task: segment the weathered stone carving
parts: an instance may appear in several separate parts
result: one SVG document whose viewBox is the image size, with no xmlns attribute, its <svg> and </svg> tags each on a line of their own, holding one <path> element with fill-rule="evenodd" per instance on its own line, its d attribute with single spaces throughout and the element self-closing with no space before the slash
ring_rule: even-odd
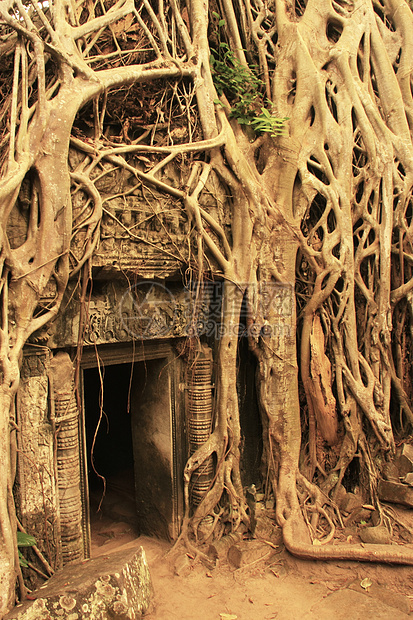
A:
<svg viewBox="0 0 413 620">
<path fill-rule="evenodd" d="M 84 547 L 82 527 L 82 512 L 81 487 L 79 437 L 79 413 L 75 396 L 73 377 L 73 366 L 68 353 L 58 352 L 54 357 L 50 365 L 50 377 L 52 397 L 54 402 L 54 411 L 56 430 L 57 471 L 60 511 L 62 550 L 63 565 L 84 558 Z"/>
<path fill-rule="evenodd" d="M 17 435 L 17 442 L 19 454 L 15 486 L 17 503 L 18 515 L 25 530 L 35 536 L 39 548 L 47 557 L 49 562 L 54 568 L 58 568 L 60 563 L 60 527 L 54 456 L 54 425 L 49 416 L 48 387 L 48 378 L 47 374 L 50 362 L 50 352 L 46 349 L 28 351 L 24 357 L 21 372 L 21 381 L 16 400 L 16 420 L 19 431 Z"/>
<path fill-rule="evenodd" d="M 141 281 L 128 286 L 121 280 L 95 282 L 93 294 L 87 305 L 87 316 L 85 322 L 84 345 L 93 345 L 141 340 L 182 337 L 192 335 L 194 330 L 201 334 L 206 329 L 212 288 L 208 288 L 199 300 L 196 292 L 186 289 L 174 282 L 165 282 Z M 54 325 L 53 333 L 48 340 L 49 347 L 77 346 L 79 328 L 79 301 L 76 291 L 69 290 L 69 302 L 65 314 L 59 317 Z M 195 303 L 197 310 L 197 320 L 195 326 L 193 322 Z M 41 336 L 36 333 L 36 339 Z"/>
<path fill-rule="evenodd" d="M 106 175 L 95 183 L 101 193 L 104 207 L 101 229 L 101 241 L 92 258 L 93 266 L 115 271 L 131 270 L 143 278 L 164 278 L 176 274 L 188 260 L 188 246 L 184 241 L 189 233 L 189 223 L 179 204 L 174 206 L 169 198 L 155 191 L 143 193 L 142 188 L 130 188 L 133 194 L 119 198 L 116 191 L 111 196 L 109 192 L 119 186 L 118 191 L 128 192 L 127 185 L 120 175 L 110 178 Z M 84 209 L 87 197 L 82 197 L 82 192 L 77 192 L 74 207 L 74 217 Z M 81 253 L 84 240 L 79 236 L 72 240 L 72 250 L 76 256 Z"/>
<path fill-rule="evenodd" d="M 28 601 L 14 609 L 4 620 L 66 620 L 138 620 L 148 609 L 152 595 L 152 585 L 145 553 L 141 547 L 113 553 L 93 559 L 86 563 L 68 566 L 52 577 L 42 589 L 37 591 L 36 601 Z"/>
<path fill-rule="evenodd" d="M 190 456 L 202 445 L 207 441 L 212 431 L 212 351 L 204 345 L 201 350 L 195 351 L 187 369 L 187 401 L 188 423 L 189 450 Z M 212 455 L 207 458 L 193 475 L 193 480 L 190 490 L 191 502 L 194 508 L 199 505 L 211 485 L 214 474 L 214 464 Z"/>
</svg>

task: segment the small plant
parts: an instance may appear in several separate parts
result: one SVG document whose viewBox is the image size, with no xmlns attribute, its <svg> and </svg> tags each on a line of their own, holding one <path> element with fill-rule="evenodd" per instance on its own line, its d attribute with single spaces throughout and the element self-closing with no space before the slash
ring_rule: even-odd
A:
<svg viewBox="0 0 413 620">
<path fill-rule="evenodd" d="M 258 133 L 270 133 L 272 137 L 283 134 L 284 132 L 284 124 L 289 118 L 279 118 L 275 117 L 270 113 L 268 109 L 261 107 L 261 114 L 255 117 L 250 123 L 254 129 Z"/>
<path fill-rule="evenodd" d="M 231 100 L 231 108 L 230 117 L 237 119 L 240 124 L 248 125 L 255 118 L 256 112 L 260 102 L 260 90 L 263 85 L 262 81 L 250 70 L 239 61 L 229 47 L 227 43 L 220 41 L 218 50 L 211 50 L 210 62 L 211 66 L 213 79 L 218 95 L 222 95 L 225 92 Z M 216 100 L 216 104 L 223 105 L 219 100 Z"/>
<path fill-rule="evenodd" d="M 214 11 L 213 16 L 218 19 L 219 37 L 218 50 L 211 49 L 210 62 L 213 80 L 218 96 L 226 93 L 231 100 L 231 109 L 229 117 L 237 120 L 239 124 L 251 126 L 257 134 L 269 133 L 274 137 L 283 133 L 283 129 L 286 118 L 278 118 L 272 115 L 269 110 L 262 106 L 262 92 L 264 85 L 263 81 L 257 76 L 254 70 L 243 65 L 236 57 L 227 43 L 221 40 L 220 29 L 225 25 L 225 21 Z M 216 104 L 226 107 L 218 98 Z"/>
<path fill-rule="evenodd" d="M 17 547 L 31 547 L 36 545 L 36 539 L 32 536 L 26 533 L 21 532 L 17 532 Z M 26 559 L 21 552 L 19 548 L 18 550 L 19 560 L 20 566 L 25 568 L 30 567 Z"/>
</svg>

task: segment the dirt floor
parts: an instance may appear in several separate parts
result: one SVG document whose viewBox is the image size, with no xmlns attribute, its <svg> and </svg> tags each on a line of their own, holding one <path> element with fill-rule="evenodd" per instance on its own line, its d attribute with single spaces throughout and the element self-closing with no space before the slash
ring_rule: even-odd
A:
<svg viewBox="0 0 413 620">
<path fill-rule="evenodd" d="M 232 563 L 225 558 L 218 559 L 215 567 L 193 559 L 183 549 L 171 550 L 171 545 L 163 541 L 137 535 L 130 522 L 102 517 L 94 521 L 92 532 L 92 557 L 105 554 L 122 546 L 143 546 L 148 560 L 154 589 L 153 604 L 144 619 L 149 620 L 292 620 L 304 618 L 322 620 L 365 620 L 367 614 L 377 619 L 402 619 L 413 615 L 413 567 L 387 566 L 354 562 L 323 562 L 303 561 L 293 558 L 283 547 L 279 530 L 275 529 L 271 541 L 258 540 L 240 543 L 242 553 L 232 557 Z"/>
</svg>

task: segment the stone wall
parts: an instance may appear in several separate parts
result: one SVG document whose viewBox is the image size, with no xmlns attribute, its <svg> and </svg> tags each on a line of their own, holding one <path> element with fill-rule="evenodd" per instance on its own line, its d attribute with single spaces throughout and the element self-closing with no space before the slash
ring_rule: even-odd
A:
<svg viewBox="0 0 413 620">
<path fill-rule="evenodd" d="M 60 520 L 56 461 L 54 456 L 56 427 L 50 410 L 48 373 L 50 369 L 51 354 L 49 350 L 30 348 L 26 349 L 21 372 L 21 382 L 16 401 L 16 420 L 19 428 L 18 439 L 18 462 L 15 486 L 15 494 L 18 512 L 23 527 L 36 538 L 38 546 L 54 568 L 59 567 L 61 560 L 61 549 Z"/>
<path fill-rule="evenodd" d="M 118 185 L 124 191 L 127 184 L 112 171 L 97 181 L 104 205 L 100 241 L 92 259 L 93 284 L 82 307 L 80 288 L 77 278 L 70 282 L 59 315 L 54 322 L 32 336 L 26 350 L 17 402 L 17 419 L 20 430 L 16 496 L 23 525 L 38 541 L 41 549 L 54 567 L 87 556 L 89 546 L 87 480 L 84 449 L 84 412 L 78 410 L 81 394 L 75 397 L 72 366 L 78 342 L 82 342 L 83 352 L 80 368 L 96 365 L 96 355 L 101 356 L 108 364 L 148 360 L 154 371 L 153 386 L 141 388 L 143 396 L 138 406 L 136 396 L 134 419 L 136 452 L 149 451 L 138 465 L 150 478 L 151 453 L 148 446 L 153 446 L 155 458 L 167 451 L 163 466 L 146 483 L 142 487 L 139 502 L 148 524 L 157 512 L 165 536 L 177 538 L 183 509 L 182 476 L 188 452 L 185 442 L 185 364 L 173 350 L 172 343 L 177 339 L 204 333 L 210 314 L 213 287 L 206 287 L 204 295 L 183 284 L 191 250 L 188 244 L 189 223 L 179 203 L 155 191 L 148 192 L 141 187 L 132 188 L 121 198 L 112 190 Z M 80 190 L 73 195 L 73 214 L 75 221 L 88 207 L 88 197 Z M 72 239 L 72 256 L 80 257 L 86 239 L 80 234 Z M 27 223 L 20 216 L 13 223 L 17 246 Z M 42 301 L 45 305 L 52 302 L 56 291 L 52 286 Z M 138 436 L 143 409 L 146 417 L 145 436 Z M 146 513 L 145 503 L 152 504 L 152 512 Z M 162 398 L 157 402 L 157 390 L 162 390 Z M 162 423 L 162 438 L 157 425 Z"/>
</svg>

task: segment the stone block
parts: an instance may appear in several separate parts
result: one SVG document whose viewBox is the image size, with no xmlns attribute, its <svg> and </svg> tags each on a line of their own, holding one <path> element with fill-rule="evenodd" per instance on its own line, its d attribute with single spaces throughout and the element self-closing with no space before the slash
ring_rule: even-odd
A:
<svg viewBox="0 0 413 620">
<path fill-rule="evenodd" d="M 400 483 L 390 481 L 380 480 L 378 486 L 378 493 L 380 500 L 387 502 L 405 505 L 409 507 L 413 507 L 413 488 L 407 485 Z"/>
<path fill-rule="evenodd" d="M 364 543 L 375 544 L 391 544 L 391 539 L 390 534 L 386 527 L 378 525 L 374 527 L 366 527 L 360 530 L 359 534 L 361 539 Z"/>
<path fill-rule="evenodd" d="M 132 547 L 86 561 L 79 564 L 68 565 L 57 573 L 38 590 L 32 594 L 37 598 L 15 607 L 3 620 L 93 620 L 139 620 L 148 609 L 152 595 L 152 585 L 145 553 L 142 547 Z"/>
<path fill-rule="evenodd" d="M 345 520 L 346 527 L 356 523 L 364 522 L 370 520 L 371 515 L 371 511 L 363 508 L 361 505 L 355 508 Z"/>
<path fill-rule="evenodd" d="M 388 620 L 397 618 L 397 620 L 408 619 L 410 615 L 399 611 L 376 598 L 350 589 L 342 589 L 324 597 L 320 602 L 314 605 L 311 609 L 312 617 L 321 620 L 350 620 L 364 620 L 367 618 L 374 618 L 374 620 Z"/>
<path fill-rule="evenodd" d="M 245 540 L 247 541 L 242 541 L 231 547 L 228 551 L 228 560 L 232 566 L 238 569 L 267 560 L 277 551 L 270 545 L 258 540 Z"/>
<path fill-rule="evenodd" d="M 373 582 L 367 591 L 361 587 L 359 580 L 350 585 L 348 589 L 361 593 L 386 605 L 404 614 L 409 615 L 410 609 L 410 604 L 407 597 L 399 593 L 393 591 L 383 586 Z M 392 617 L 399 617 L 395 613 Z"/>
<path fill-rule="evenodd" d="M 275 523 L 273 519 L 270 518 L 264 514 L 264 515 L 258 518 L 257 519 L 256 529 L 255 534 L 257 539 L 263 539 L 271 542 L 277 545 L 282 545 L 283 541 L 282 528 Z"/>
<path fill-rule="evenodd" d="M 397 460 L 397 464 L 399 472 L 399 476 L 402 477 L 409 473 L 413 471 L 413 446 L 406 443 L 402 446 L 400 455 Z"/>
<path fill-rule="evenodd" d="M 174 564 L 174 571 L 177 576 L 182 576 L 186 577 L 191 572 L 192 566 L 191 562 L 187 554 L 179 555 Z"/>
<path fill-rule="evenodd" d="M 403 480 L 404 483 L 410 485 L 408 486 L 413 486 L 413 472 L 410 472 L 406 474 Z"/>
<path fill-rule="evenodd" d="M 357 508 L 361 507 L 363 503 L 361 497 L 353 493 L 348 492 L 343 498 L 340 504 L 341 510 L 346 513 L 350 513 Z"/>
<path fill-rule="evenodd" d="M 345 488 L 342 484 L 339 484 L 335 489 L 332 496 L 334 500 L 338 506 L 342 506 L 341 505 L 347 493 L 346 489 Z"/>
<path fill-rule="evenodd" d="M 400 474 L 399 468 L 396 462 L 391 461 L 391 462 L 385 464 L 383 470 L 383 478 L 390 481 L 399 482 Z"/>
</svg>

